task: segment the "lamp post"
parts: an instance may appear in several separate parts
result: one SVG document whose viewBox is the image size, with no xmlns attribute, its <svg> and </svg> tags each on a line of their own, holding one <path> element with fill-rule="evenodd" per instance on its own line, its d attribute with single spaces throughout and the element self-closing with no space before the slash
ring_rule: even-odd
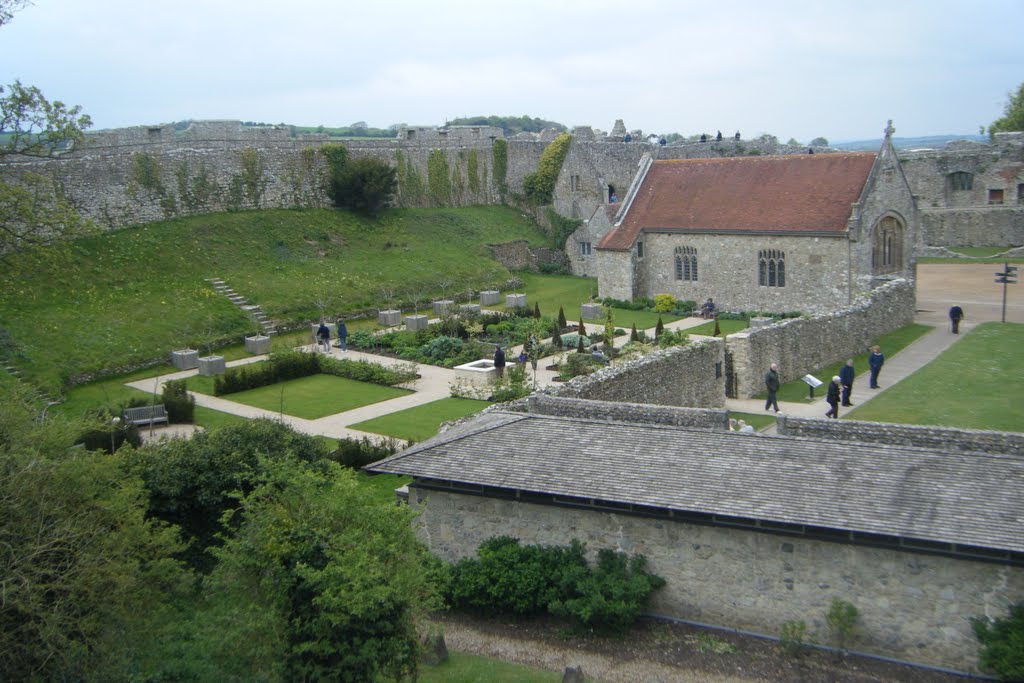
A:
<svg viewBox="0 0 1024 683">
<path fill-rule="evenodd" d="M 116 446 L 115 437 L 121 421 L 121 418 L 116 416 L 111 419 L 112 430 L 111 431 L 111 454 L 114 454 L 116 450 Z"/>
</svg>

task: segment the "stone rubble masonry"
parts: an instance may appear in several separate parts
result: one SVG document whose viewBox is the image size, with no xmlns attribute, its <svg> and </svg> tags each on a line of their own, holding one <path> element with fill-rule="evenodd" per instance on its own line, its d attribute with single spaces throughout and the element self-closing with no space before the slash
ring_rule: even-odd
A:
<svg viewBox="0 0 1024 683">
<path fill-rule="evenodd" d="M 928 425 L 908 425 L 849 420 L 833 420 L 801 417 L 779 414 L 777 422 L 778 435 L 875 443 L 898 446 L 908 446 L 956 452 L 982 452 L 988 454 L 1003 454 L 1017 457 L 1024 455 L 1024 434 L 1019 433 L 975 430 L 943 427 Z"/>
<path fill-rule="evenodd" d="M 733 383 L 730 393 L 738 398 L 749 398 L 764 391 L 764 376 L 772 362 L 778 363 L 780 379 L 783 383 L 797 379 L 814 370 L 851 357 L 867 350 L 870 344 L 881 335 L 912 323 L 916 308 L 914 282 L 898 278 L 856 298 L 854 305 L 810 317 L 785 319 L 767 327 L 735 333 L 725 338 L 725 352 L 731 363 Z"/>
<path fill-rule="evenodd" d="M 559 397 L 669 406 L 716 408 L 725 408 L 724 374 L 722 370 L 724 361 L 724 341 L 719 339 L 703 339 L 686 345 L 657 351 L 628 363 L 613 365 L 599 370 L 592 375 L 577 377 L 564 385 L 548 389 L 551 395 Z"/>
<path fill-rule="evenodd" d="M 592 420 L 655 424 L 706 429 L 729 430 L 729 411 L 723 410 L 663 406 L 659 405 L 628 403 L 616 401 L 599 401 L 567 398 L 554 396 L 539 392 L 528 397 L 528 412 L 536 414 Z"/>
<path fill-rule="evenodd" d="M 1010 604 L 1024 595 L 1024 571 L 1022 567 L 718 526 L 706 526 L 675 520 L 523 502 L 422 488 L 412 483 L 408 501 L 420 514 L 416 520 L 419 534 L 435 554 L 450 562 L 473 555 L 482 542 L 496 535 L 512 535 L 525 544 L 566 545 L 573 537 L 585 543 L 591 557 L 602 547 L 646 556 L 650 571 L 665 578 L 668 584 L 654 595 L 649 612 L 778 636 L 786 620 L 805 620 L 810 641 L 835 644 L 824 618 L 834 597 L 852 602 L 860 612 L 857 634 L 848 648 L 964 671 L 976 671 L 977 643 L 970 625 L 971 617 L 1005 615 Z"/>
</svg>

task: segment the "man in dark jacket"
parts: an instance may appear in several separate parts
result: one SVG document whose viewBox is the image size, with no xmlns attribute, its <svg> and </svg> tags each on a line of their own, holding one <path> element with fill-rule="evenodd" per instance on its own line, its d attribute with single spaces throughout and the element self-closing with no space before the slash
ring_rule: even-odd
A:
<svg viewBox="0 0 1024 683">
<path fill-rule="evenodd" d="M 951 321 L 952 329 L 952 334 L 958 334 L 959 330 L 959 325 L 964 316 L 963 310 L 958 304 L 951 307 L 949 313 L 949 317 Z"/>
<path fill-rule="evenodd" d="M 494 356 L 494 365 L 497 377 L 503 377 L 504 370 L 506 363 L 506 358 L 505 353 L 500 346 L 497 345 Z"/>
<path fill-rule="evenodd" d="M 340 347 L 343 353 L 347 351 L 347 340 L 348 332 L 346 323 L 342 319 L 338 319 L 337 324 L 337 330 Z"/>
<path fill-rule="evenodd" d="M 772 363 L 768 372 L 766 373 L 765 380 L 767 395 L 765 410 L 773 408 L 777 414 L 779 410 L 776 393 L 780 386 L 777 364 Z"/>
<path fill-rule="evenodd" d="M 330 353 L 330 330 L 324 321 L 321 321 L 317 333 L 317 338 L 320 345 L 323 349 L 325 353 Z"/>
<path fill-rule="evenodd" d="M 884 354 L 880 351 L 880 347 L 876 345 L 872 348 L 872 352 L 868 359 L 870 371 L 870 388 L 875 389 L 880 388 L 878 384 L 878 376 L 885 361 Z"/>
<path fill-rule="evenodd" d="M 830 410 L 826 413 L 826 417 L 831 417 L 837 419 L 839 415 L 838 409 L 840 400 L 841 386 L 839 376 L 834 376 L 828 387 L 826 401 L 830 406 Z"/>
<path fill-rule="evenodd" d="M 850 406 L 854 405 L 850 402 L 850 398 L 852 391 L 852 386 L 855 378 L 854 361 L 850 358 L 840 371 L 839 375 L 842 388 L 842 398 L 841 405 L 846 406 Z"/>
</svg>

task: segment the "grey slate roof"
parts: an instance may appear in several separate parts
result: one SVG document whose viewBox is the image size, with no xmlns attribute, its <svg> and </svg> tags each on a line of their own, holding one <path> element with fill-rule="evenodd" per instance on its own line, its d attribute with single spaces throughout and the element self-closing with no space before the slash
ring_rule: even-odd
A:
<svg viewBox="0 0 1024 683">
<path fill-rule="evenodd" d="M 1024 459 L 1015 456 L 950 453 L 918 448 L 776 436 L 765 436 L 630 423 L 619 423 L 493 411 L 371 466 L 368 470 L 554 495 L 569 496 L 695 512 L 977 546 L 1024 552 Z"/>
</svg>

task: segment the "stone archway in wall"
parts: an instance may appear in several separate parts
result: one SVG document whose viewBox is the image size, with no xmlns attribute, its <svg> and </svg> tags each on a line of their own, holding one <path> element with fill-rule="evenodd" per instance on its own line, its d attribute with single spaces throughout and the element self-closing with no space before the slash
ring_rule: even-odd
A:
<svg viewBox="0 0 1024 683">
<path fill-rule="evenodd" d="M 906 269 L 906 261 L 905 244 L 906 228 L 904 222 L 898 217 L 891 215 L 886 215 L 876 224 L 873 231 L 872 246 L 872 275 L 902 274 Z"/>
</svg>

